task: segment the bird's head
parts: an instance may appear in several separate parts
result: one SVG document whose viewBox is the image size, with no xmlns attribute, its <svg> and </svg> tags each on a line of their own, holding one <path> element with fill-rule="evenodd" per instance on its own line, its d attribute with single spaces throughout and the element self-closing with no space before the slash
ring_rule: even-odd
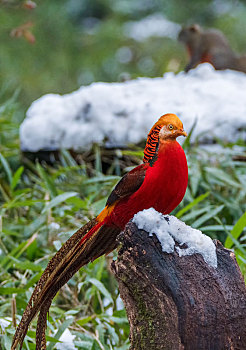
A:
<svg viewBox="0 0 246 350">
<path fill-rule="evenodd" d="M 175 141 L 178 136 L 187 136 L 187 134 L 183 128 L 183 124 L 179 118 L 174 114 L 166 114 L 161 116 L 151 129 L 148 135 L 146 146 L 144 152 L 144 157 L 143 162 L 151 162 L 151 160 L 155 158 L 156 153 L 158 149 L 159 141 Z"/>
<path fill-rule="evenodd" d="M 152 129 L 156 126 L 161 126 L 161 128 L 159 134 L 159 139 L 162 140 L 166 140 L 171 139 L 169 140 L 175 139 L 179 136 L 187 136 L 187 133 L 184 131 L 183 124 L 179 118 L 174 114 L 166 114 L 162 116 L 161 116 L 157 122 L 153 127 Z"/>
</svg>

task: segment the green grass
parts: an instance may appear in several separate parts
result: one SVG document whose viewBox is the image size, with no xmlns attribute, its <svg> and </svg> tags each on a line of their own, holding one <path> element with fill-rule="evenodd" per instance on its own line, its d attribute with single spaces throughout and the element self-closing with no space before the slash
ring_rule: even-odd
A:
<svg viewBox="0 0 246 350">
<path fill-rule="evenodd" d="M 0 151 L 0 317 L 11 322 L 2 332 L 1 343 L 3 349 L 9 349 L 14 331 L 14 323 L 19 321 L 36 283 L 40 277 L 49 260 L 65 241 L 82 225 L 97 214 L 103 207 L 109 193 L 120 177 L 110 174 L 106 175 L 101 173 L 101 155 L 99 147 L 95 148 L 95 166 L 88 171 L 87 165 L 78 166 L 67 152 L 63 151 L 61 163 L 52 168 L 45 164 L 33 163 L 23 166 L 19 150 L 18 127 L 21 117 L 15 97 L 0 106 L 1 142 Z M 239 162 L 233 159 L 234 152 L 231 145 L 224 145 L 222 153 L 218 155 L 208 151 L 198 145 L 190 145 L 188 141 L 185 146 L 189 165 L 189 186 L 184 200 L 175 212 L 180 219 L 214 238 L 218 238 L 229 248 L 234 248 L 242 273 L 246 276 L 245 228 L 246 222 L 246 162 Z M 52 350 L 66 328 L 76 336 L 74 342 L 78 349 L 105 350 L 129 349 L 129 328 L 125 311 L 119 300 L 119 294 L 116 281 L 110 271 L 110 264 L 113 254 L 106 258 L 102 257 L 80 270 L 58 294 L 52 304 L 49 315 L 47 333 L 49 341 L 48 349 Z M 36 320 L 31 326 L 24 344 L 24 349 L 35 349 L 35 332 Z M 132 152 L 124 152 L 135 157 L 141 157 L 142 149 Z"/>
</svg>

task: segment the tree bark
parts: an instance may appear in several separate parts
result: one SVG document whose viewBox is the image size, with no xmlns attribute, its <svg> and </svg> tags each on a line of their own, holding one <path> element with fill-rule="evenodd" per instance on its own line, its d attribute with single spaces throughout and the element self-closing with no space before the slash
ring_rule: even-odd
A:
<svg viewBox="0 0 246 350">
<path fill-rule="evenodd" d="M 207 264 L 200 254 L 180 257 L 176 252 L 169 254 L 162 252 L 161 245 L 155 236 L 151 237 L 144 231 L 138 229 L 134 223 L 130 222 L 119 238 L 121 245 L 117 261 L 112 263 L 112 269 L 118 281 L 120 293 L 125 305 L 130 325 L 130 337 L 131 345 L 130 350 L 204 350 L 246 350 L 246 290 L 244 281 L 236 261 L 234 253 L 224 248 L 219 241 L 214 241 L 217 253 L 218 265 L 216 269 Z"/>
</svg>

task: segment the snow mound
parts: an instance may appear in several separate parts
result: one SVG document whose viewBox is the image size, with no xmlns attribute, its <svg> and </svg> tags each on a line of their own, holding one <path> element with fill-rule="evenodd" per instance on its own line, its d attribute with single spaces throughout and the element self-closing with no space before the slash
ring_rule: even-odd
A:
<svg viewBox="0 0 246 350">
<path fill-rule="evenodd" d="M 246 105 L 245 101 L 246 81 L 246 74 L 229 70 L 216 72 L 210 64 L 203 64 L 186 74 L 182 72 L 176 75 L 170 72 L 159 78 L 140 78 L 122 83 L 95 83 L 66 95 L 51 94 L 45 95 L 32 103 L 20 128 L 21 149 L 25 151 L 52 150 L 63 148 L 72 149 L 76 151 L 88 148 L 94 143 L 104 144 L 109 147 L 121 147 L 131 143 L 137 143 L 145 139 L 149 130 L 159 117 L 166 113 L 175 113 L 180 117 L 187 132 L 197 119 L 197 124 L 192 136 L 193 140 L 198 134 L 203 134 L 203 138 L 207 141 L 211 140 L 215 137 L 229 141 L 235 141 L 243 135 L 243 131 L 246 127 Z"/>
<path fill-rule="evenodd" d="M 145 230 L 151 236 L 156 235 L 161 244 L 163 252 L 172 253 L 176 250 L 179 256 L 183 256 L 197 254 L 201 254 L 206 263 L 215 268 L 217 267 L 217 263 L 216 248 L 211 238 L 205 235 L 200 231 L 192 228 L 176 218 L 175 216 L 163 215 L 152 208 L 146 209 L 134 215 L 133 221 L 139 229 Z M 186 248 L 183 248 L 184 244 Z M 179 246 L 176 245 L 177 242 Z"/>
</svg>

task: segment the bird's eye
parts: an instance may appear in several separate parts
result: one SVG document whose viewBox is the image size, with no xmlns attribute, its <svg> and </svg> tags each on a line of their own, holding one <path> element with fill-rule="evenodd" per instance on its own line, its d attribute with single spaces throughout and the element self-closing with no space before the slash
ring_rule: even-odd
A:
<svg viewBox="0 0 246 350">
<path fill-rule="evenodd" d="M 169 125 L 169 130 L 173 130 L 173 128 L 174 128 L 172 124 Z"/>
</svg>

